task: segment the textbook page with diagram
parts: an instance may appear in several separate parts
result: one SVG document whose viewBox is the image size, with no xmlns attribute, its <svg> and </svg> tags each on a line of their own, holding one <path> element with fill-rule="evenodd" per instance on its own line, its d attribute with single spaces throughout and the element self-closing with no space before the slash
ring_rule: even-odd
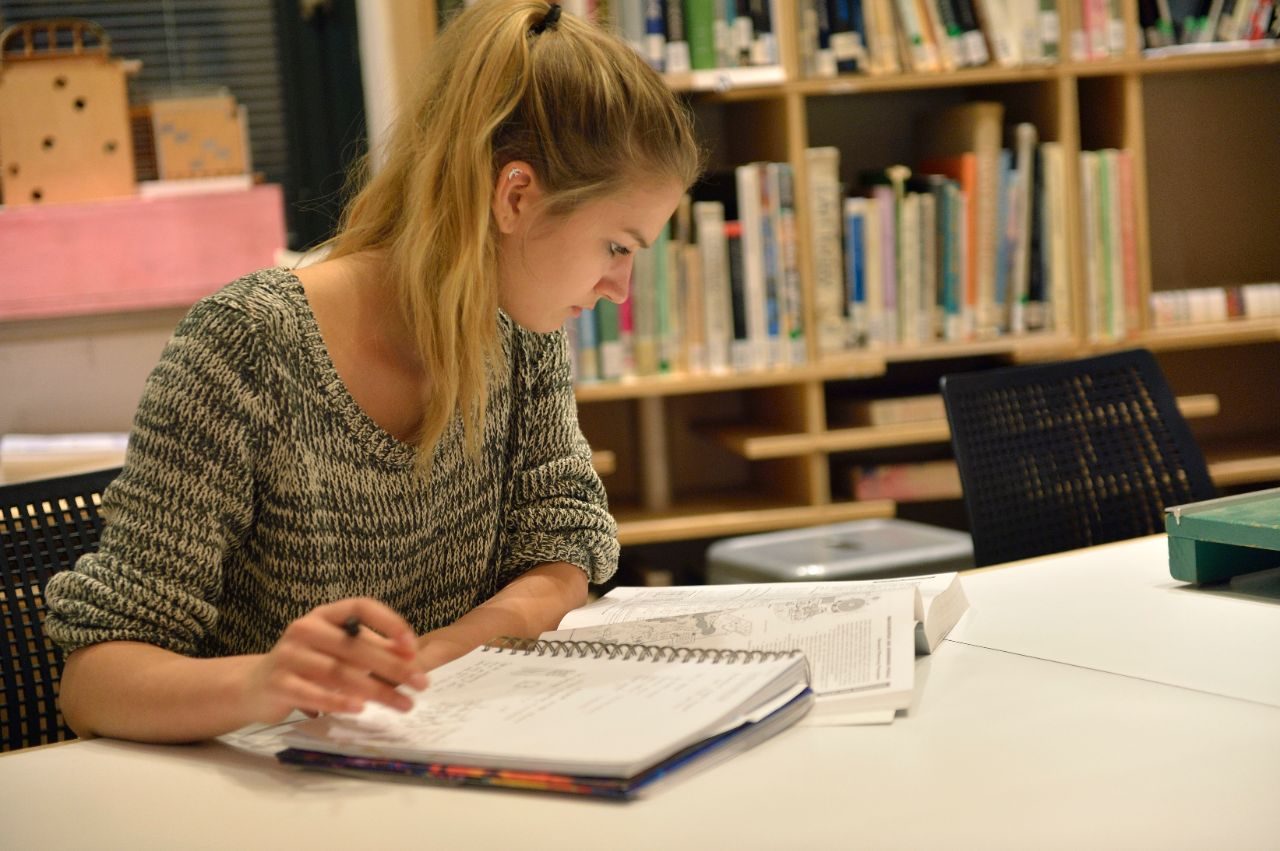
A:
<svg viewBox="0 0 1280 851">
<path fill-rule="evenodd" d="M 932 652 L 969 607 L 956 573 L 923 576 L 861 581 L 616 588 L 596 602 L 568 613 L 557 630 L 542 634 L 546 638 L 623 643 L 658 643 L 707 648 L 736 648 L 756 650 L 800 649 L 810 661 L 816 704 L 806 724 L 886 723 L 910 704 L 914 682 L 913 655 Z"/>
<path fill-rule="evenodd" d="M 798 598 L 736 608 L 677 613 L 656 617 L 564 629 L 542 634 L 544 638 L 613 644 L 660 643 L 689 648 L 767 651 L 801 650 L 811 663 L 811 686 L 817 700 L 805 723 L 890 723 L 897 709 L 907 709 L 912 699 L 914 656 L 911 589 L 894 589 L 882 592 Z"/>
</svg>

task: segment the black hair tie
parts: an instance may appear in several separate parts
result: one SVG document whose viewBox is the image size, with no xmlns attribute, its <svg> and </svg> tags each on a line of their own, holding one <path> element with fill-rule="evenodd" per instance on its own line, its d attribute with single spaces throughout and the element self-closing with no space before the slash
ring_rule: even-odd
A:
<svg viewBox="0 0 1280 851">
<path fill-rule="evenodd" d="M 552 3 L 541 21 L 533 26 L 530 31 L 534 35 L 540 35 L 549 27 L 555 26 L 561 16 L 562 8 L 559 3 Z"/>
</svg>

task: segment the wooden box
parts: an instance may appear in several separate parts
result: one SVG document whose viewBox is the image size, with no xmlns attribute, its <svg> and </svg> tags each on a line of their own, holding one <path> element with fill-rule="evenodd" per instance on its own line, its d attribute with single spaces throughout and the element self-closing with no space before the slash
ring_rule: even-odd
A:
<svg viewBox="0 0 1280 851">
<path fill-rule="evenodd" d="M 158 178 L 162 180 L 212 177 L 246 174 L 249 170 L 246 112 L 229 93 L 209 96 L 152 99 L 150 106 Z"/>
<path fill-rule="evenodd" d="M 100 29 L 81 21 L 43 21 L 13 26 L 0 37 L 0 189 L 6 206 L 86 201 L 133 194 L 136 187 L 125 78 L 130 64 L 110 58 L 106 38 Z"/>
</svg>

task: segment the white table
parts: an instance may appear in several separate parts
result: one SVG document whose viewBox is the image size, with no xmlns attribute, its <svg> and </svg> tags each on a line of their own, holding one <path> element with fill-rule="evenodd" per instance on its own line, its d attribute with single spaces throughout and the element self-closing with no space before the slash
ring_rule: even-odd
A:
<svg viewBox="0 0 1280 851">
<path fill-rule="evenodd" d="M 1240 594 L 1212 586 L 1202 588 L 1170 578 L 1166 536 L 1158 535 L 1024 562 L 1012 566 L 968 574 L 961 580 L 972 608 L 948 637 L 953 641 L 1229 696 L 1280 707 L 1280 599 Z"/>
<path fill-rule="evenodd" d="M 1141 848 L 1277 848 L 1280 832 L 1280 707 L 1199 689 L 956 641 L 918 663 L 917 704 L 891 726 L 794 729 L 733 760 L 655 792 L 653 798 L 626 804 L 484 789 L 460 789 L 356 779 L 293 770 L 215 743 L 189 747 L 148 746 L 101 740 L 54 746 L 0 757 L 0 848 L 555 848 Z M 988 572 L 964 580 L 984 629 L 1000 621 L 993 610 L 1000 583 Z M 1010 569 L 1051 582 L 1052 558 Z M 1277 648 L 1243 641 L 1240 653 L 1262 661 Z M 1087 565 L 1101 549 L 1058 559 Z M 1147 567 L 1122 557 L 1115 568 L 1126 573 Z M 1246 627 L 1268 630 L 1280 607 L 1270 608 L 1271 616 Z M 1131 552 L 1154 559 L 1154 548 L 1142 541 Z M 1034 600 L 1041 582 L 1030 582 L 1024 595 Z M 1253 601 L 1235 600 L 1243 612 Z"/>
</svg>

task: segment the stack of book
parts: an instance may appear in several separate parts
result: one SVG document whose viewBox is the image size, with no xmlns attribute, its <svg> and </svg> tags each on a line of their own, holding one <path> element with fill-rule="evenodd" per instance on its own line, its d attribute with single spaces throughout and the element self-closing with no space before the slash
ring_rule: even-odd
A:
<svg viewBox="0 0 1280 851">
<path fill-rule="evenodd" d="M 1273 46 L 1280 37 L 1280 17 L 1276 11 L 1274 0 L 1193 0 L 1181 3 L 1170 3 L 1163 0 L 1140 0 L 1138 7 L 1145 52 L 1149 57 L 1225 49 L 1233 50 Z"/>
<path fill-rule="evenodd" d="M 936 72 L 994 64 L 1005 68 L 1057 62 L 1060 51 L 1060 30 L 1056 0 L 802 0 L 800 14 L 802 61 L 809 76 L 828 77 L 843 73 L 867 73 Z"/>
<path fill-rule="evenodd" d="M 1150 298 L 1152 328 L 1163 328 L 1248 318 L 1280 317 L 1280 282 L 1194 288 L 1153 293 Z"/>
<path fill-rule="evenodd" d="M 995 338 L 1002 335 L 1070 330 L 1064 162 L 1060 143 L 1040 140 L 1034 124 L 1018 123 L 1005 130 L 1001 103 L 975 101 L 923 118 L 918 137 L 928 141 L 915 168 L 900 163 L 861 176 L 860 188 L 846 198 L 840 180 L 840 151 L 832 146 L 808 150 L 817 335 L 820 352 L 825 356 L 856 348 Z"/>
</svg>

